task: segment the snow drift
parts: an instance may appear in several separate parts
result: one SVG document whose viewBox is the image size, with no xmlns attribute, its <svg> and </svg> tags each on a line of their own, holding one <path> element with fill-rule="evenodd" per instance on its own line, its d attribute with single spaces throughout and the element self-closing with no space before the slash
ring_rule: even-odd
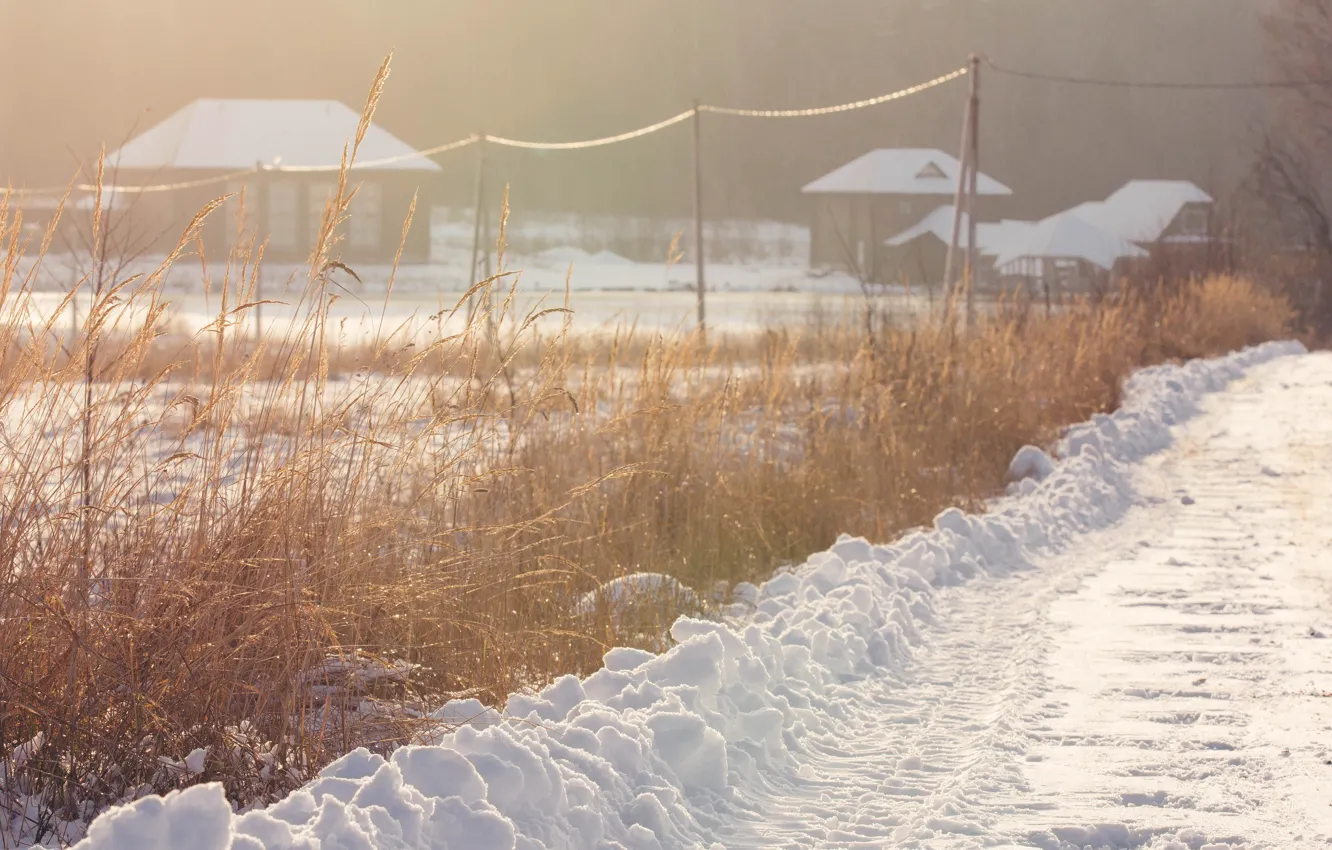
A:
<svg viewBox="0 0 1332 850">
<path fill-rule="evenodd" d="M 195 850 L 346 850 L 376 848 L 531 850 L 542 848 L 648 848 L 725 846 L 739 817 L 753 816 L 761 799 L 810 779 L 801 755 L 835 738 L 862 681 L 895 679 L 935 617 L 937 595 L 943 587 L 1031 568 L 1031 553 L 1059 548 L 1079 533 L 1113 523 L 1133 502 L 1127 465 L 1170 444 L 1171 426 L 1194 413 L 1200 396 L 1223 387 L 1252 365 L 1304 350 L 1295 342 L 1255 347 L 1224 358 L 1141 370 L 1127 384 L 1123 409 L 1066 430 L 1050 470 L 1028 453 L 1020 480 L 982 516 L 945 510 L 930 529 L 916 531 L 885 547 L 847 536 L 791 572 L 777 575 L 730 609 L 726 623 L 680 618 L 671 631 L 678 645 L 659 656 L 627 648 L 609 652 L 603 669 L 583 680 L 566 676 L 539 693 L 513 695 L 502 716 L 474 702 L 450 704 L 437 713 L 442 728 L 430 741 L 397 750 L 388 760 L 361 749 L 335 762 L 308 786 L 266 809 L 234 815 L 219 785 L 205 785 L 111 810 L 93 823 L 79 850 L 185 847 Z M 940 831 L 976 836 L 984 826 L 957 820 L 905 825 L 895 838 L 927 838 Z"/>
</svg>

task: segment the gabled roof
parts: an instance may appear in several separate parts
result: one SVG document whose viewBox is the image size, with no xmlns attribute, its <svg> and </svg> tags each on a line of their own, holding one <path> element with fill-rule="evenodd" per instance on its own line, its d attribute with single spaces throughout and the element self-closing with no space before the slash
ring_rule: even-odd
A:
<svg viewBox="0 0 1332 850">
<path fill-rule="evenodd" d="M 1075 259 L 1084 260 L 1105 269 L 1111 269 L 1119 258 L 1147 256 L 1147 252 L 1130 241 L 1093 225 L 1071 210 L 1048 217 L 1032 225 L 997 252 L 995 264 L 1000 267 L 1024 258 Z"/>
<path fill-rule="evenodd" d="M 361 115 L 337 100 L 235 99 L 199 99 L 186 106 L 107 157 L 108 164 L 120 169 L 240 170 L 262 165 L 303 166 L 339 165 L 345 145 L 354 137 Z M 358 161 L 366 162 L 412 154 L 415 149 L 383 129 L 372 124 L 359 150 Z M 415 157 L 378 167 L 395 170 L 438 171 L 440 166 L 425 157 Z"/>
<path fill-rule="evenodd" d="M 954 206 L 950 204 L 938 207 L 914 226 L 886 240 L 885 244 L 898 248 L 926 235 L 931 235 L 944 244 L 951 243 L 954 212 Z M 977 222 L 977 243 L 982 255 L 993 255 L 1031 226 L 1031 222 L 1005 219 L 999 222 Z M 959 246 L 966 248 L 969 240 L 968 217 L 964 214 L 961 219 L 961 230 L 959 236 Z"/>
<path fill-rule="evenodd" d="M 936 149 L 877 149 L 866 154 L 805 186 L 803 192 L 809 194 L 866 194 L 955 195 L 961 164 L 955 157 Z M 1008 187 L 981 173 L 977 181 L 977 190 L 980 195 L 1007 196 L 1013 194 Z"/>
<path fill-rule="evenodd" d="M 1199 187 L 1189 181 L 1135 180 L 1128 183 L 1104 201 L 1083 203 L 1069 211 L 1096 227 L 1130 241 L 1142 243 L 1157 242 L 1187 204 L 1198 203 L 1211 203 L 1213 199 Z"/>
</svg>

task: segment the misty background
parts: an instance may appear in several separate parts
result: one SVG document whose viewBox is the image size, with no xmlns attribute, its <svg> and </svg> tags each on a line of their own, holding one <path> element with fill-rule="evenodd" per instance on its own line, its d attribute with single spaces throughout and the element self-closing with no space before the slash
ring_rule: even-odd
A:
<svg viewBox="0 0 1332 850">
<path fill-rule="evenodd" d="M 395 51 L 393 72 L 375 120 L 413 146 L 427 147 L 478 132 L 547 142 L 624 132 L 689 108 L 695 98 L 719 105 L 766 108 L 817 106 L 868 97 L 917 83 L 960 67 L 976 49 L 1002 66 L 1045 73 L 1138 80 L 1231 82 L 1266 78 L 1256 0 L 633 0 L 469 0 L 313 0 L 197 2 L 174 0 L 0 0 L 8 82 L 0 90 L 0 179 L 16 186 L 63 184 L 81 164 L 94 164 L 100 144 L 112 150 L 197 97 L 331 97 L 359 109 L 376 68 L 389 49 Z M 1104 89 L 1012 78 L 985 72 L 982 79 L 981 169 L 1015 188 L 1014 215 L 1038 216 L 1106 195 L 1130 178 L 1188 178 L 1221 197 L 1249 170 L 1264 111 L 1262 92 Z M 847 115 L 779 122 L 708 115 L 703 123 L 706 196 L 709 215 L 807 221 L 800 186 L 874 147 L 929 146 L 957 153 L 966 86 L 963 81 L 903 101 Z M 673 215 L 690 210 L 690 131 L 687 123 L 634 143 L 584 152 L 494 151 L 498 178 L 512 184 L 512 204 L 518 210 Z M 473 157 L 467 153 L 439 157 L 446 170 L 436 202 L 464 207 L 470 203 Z"/>
</svg>

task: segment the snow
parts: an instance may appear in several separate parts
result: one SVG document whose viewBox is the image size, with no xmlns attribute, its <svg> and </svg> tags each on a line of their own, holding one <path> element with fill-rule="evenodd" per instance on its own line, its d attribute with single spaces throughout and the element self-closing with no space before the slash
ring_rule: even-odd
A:
<svg viewBox="0 0 1332 850">
<path fill-rule="evenodd" d="M 539 252 L 534 258 L 536 262 L 547 268 L 565 266 L 586 262 L 591 255 L 587 252 L 580 249 L 567 246 L 554 246 Z"/>
<path fill-rule="evenodd" d="M 513 211 L 505 226 L 506 252 L 531 260 L 548 250 L 562 272 L 570 261 L 584 259 L 605 249 L 637 262 L 662 264 L 673 254 L 682 254 L 681 261 L 692 266 L 693 218 L 615 214 L 578 214 L 522 209 Z M 807 268 L 810 248 L 810 231 L 808 225 L 762 219 L 708 218 L 704 223 L 707 262 L 800 269 Z M 439 205 L 431 209 L 432 255 L 440 258 L 452 255 L 469 262 L 474 232 L 474 209 Z"/>
<path fill-rule="evenodd" d="M 1032 258 L 1081 259 L 1108 270 L 1121 258 L 1146 256 L 1147 252 L 1121 237 L 1101 229 L 1073 213 L 1060 213 L 1036 223 L 1012 241 L 1004 245 L 997 255 L 995 262 L 999 268 L 1022 259 Z"/>
<path fill-rule="evenodd" d="M 954 213 L 954 205 L 949 204 L 937 208 L 914 226 L 887 240 L 885 244 L 895 247 L 900 247 L 924 235 L 932 235 L 944 244 L 951 244 Z M 1004 246 L 1012 243 L 1023 235 L 1033 226 L 1033 222 L 1005 219 L 998 222 L 977 222 L 977 243 L 982 254 L 992 256 L 1002 251 Z M 959 234 L 959 245 L 966 248 L 969 238 L 968 216 L 963 214 Z"/>
<path fill-rule="evenodd" d="M 0 760 L 0 792 L 4 789 L 8 782 L 11 775 L 15 775 L 45 744 L 45 733 L 39 732 L 36 736 L 14 748 L 7 760 Z"/>
<path fill-rule="evenodd" d="M 581 597 L 574 610 L 578 615 L 589 615 L 600 609 L 608 610 L 614 618 L 627 613 L 635 606 L 644 603 L 655 604 L 669 603 L 677 607 L 696 606 L 698 601 L 693 591 L 671 576 L 657 573 L 633 573 L 607 581 L 598 588 Z"/>
<path fill-rule="evenodd" d="M 1104 201 L 1083 203 L 1068 212 L 1103 230 L 1129 242 L 1148 243 L 1159 241 L 1163 232 L 1177 217 L 1187 204 L 1210 204 L 1214 199 L 1192 182 L 1171 180 L 1132 180 Z"/>
<path fill-rule="evenodd" d="M 198 99 L 107 156 L 107 163 L 122 169 L 242 170 L 257 166 L 336 166 L 341 162 L 344 147 L 355 135 L 361 114 L 336 100 L 264 99 Z M 372 124 L 359 150 L 358 159 L 365 162 L 413 154 L 414 149 L 382 128 Z M 413 157 L 377 167 L 396 170 L 439 171 L 441 166 L 426 157 Z"/>
<path fill-rule="evenodd" d="M 634 265 L 633 261 L 608 250 L 602 250 L 592 253 L 568 246 L 555 246 L 541 251 L 534 258 L 541 267 L 565 271 L 571 265 L 576 267 L 584 263 L 601 266 L 619 266 Z"/>
<path fill-rule="evenodd" d="M 231 810 L 219 784 L 205 784 L 159 797 L 155 796 L 145 797 L 131 805 L 109 811 L 93 823 L 82 846 L 134 849 L 156 848 L 187 848 L 197 850 L 256 850 L 267 845 L 245 842 L 233 842 L 234 826 Z"/>
<path fill-rule="evenodd" d="M 357 654 L 330 655 L 321 662 L 298 674 L 302 681 L 309 683 L 316 697 L 323 699 L 339 696 L 360 694 L 380 682 L 406 682 L 417 666 L 400 660 L 384 659 Z"/>
<path fill-rule="evenodd" d="M 199 775 L 204 772 L 206 760 L 208 752 L 208 748 L 197 748 L 190 753 L 184 760 L 184 765 L 190 774 L 195 775 Z"/>
<path fill-rule="evenodd" d="M 632 261 L 613 252 L 608 250 L 602 250 L 591 254 L 588 258 L 590 262 L 602 265 L 617 265 L 622 266 L 635 264 Z"/>
<path fill-rule="evenodd" d="M 635 324 L 640 330 L 670 333 L 693 327 L 697 313 L 694 265 L 655 263 L 611 264 L 575 262 L 572 278 L 567 264 L 542 267 L 517 256 L 512 267 L 520 271 L 512 315 L 522 316 L 541 307 L 562 306 L 567 281 L 571 289 L 572 326 L 580 331 L 601 332 Z M 861 321 L 864 309 L 863 285 L 852 276 L 838 273 L 816 276 L 798 269 L 717 263 L 707 267 L 709 325 L 718 330 L 746 332 L 781 326 L 806 327 L 815 315 L 830 323 Z M 363 284 L 339 273 L 336 278 L 352 295 L 338 299 L 330 308 L 331 321 L 348 342 L 401 326 L 423 336 L 437 333 L 439 323 L 430 317 L 452 308 L 465 291 L 465 264 L 407 266 L 398 270 L 392 296 L 386 296 L 385 285 L 391 270 L 388 266 L 355 266 Z M 205 294 L 198 264 L 177 264 L 169 274 L 168 327 L 190 334 L 215 322 L 218 300 Z M 261 273 L 263 297 L 275 300 L 262 309 L 265 331 L 279 335 L 300 324 L 303 315 L 298 296 L 306 275 L 298 266 L 266 263 Z M 929 292 L 910 292 L 887 285 L 877 297 L 894 320 L 904 322 L 933 310 Z M 57 272 L 69 267 L 49 259 L 42 280 L 49 288 L 32 294 L 28 300 L 38 318 L 47 318 L 60 306 L 68 279 Z M 131 263 L 126 275 L 153 270 L 153 257 Z M 445 328 L 458 333 L 466 323 L 465 311 L 459 311 Z M 566 315 L 554 314 L 542 319 L 543 327 L 558 328 Z M 87 315 L 87 296 L 76 298 L 78 315 Z"/>
<path fill-rule="evenodd" d="M 1037 447 L 1028 445 L 1018 451 L 1009 465 L 1007 476 L 1008 482 L 1017 482 L 1028 479 L 1043 480 L 1053 474 L 1055 467 L 1054 462 L 1045 451 Z"/>
<path fill-rule="evenodd" d="M 1135 487 L 1142 496 L 1123 524 L 1089 536 L 1047 567 L 1062 589 L 1044 611 L 1050 636 L 1043 665 L 1047 696 L 1059 709 L 1043 711 L 1028 754 L 1032 804 L 1055 803 L 1061 816 L 1089 823 L 1135 820 L 1139 826 L 1193 830 L 1193 840 L 1178 841 L 1189 848 L 1231 838 L 1254 847 L 1315 847 L 1332 842 L 1329 761 L 1332 757 L 1332 671 L 1321 632 L 1328 627 L 1332 584 L 1326 566 L 1332 485 L 1325 473 L 1327 452 L 1332 445 L 1332 355 L 1322 353 L 1258 367 L 1225 394 L 1204 399 L 1201 414 L 1180 431 L 1175 449 L 1150 458 L 1135 469 Z M 1029 816 L 1012 825 L 1019 831 L 1030 823 Z"/>
<path fill-rule="evenodd" d="M 961 164 L 956 158 L 943 151 L 935 149 L 878 149 L 869 152 L 805 186 L 802 191 L 807 194 L 864 194 L 955 195 Z M 977 194 L 987 196 L 1008 196 L 1013 193 L 1007 186 L 982 173 L 977 178 Z"/>
<path fill-rule="evenodd" d="M 1104 201 L 1087 202 L 1038 222 L 1007 220 L 977 223 L 977 242 L 982 254 L 997 257 L 996 264 L 1002 266 L 1024 258 L 1079 258 L 1108 269 L 1121 257 L 1143 257 L 1147 253 L 1134 243 L 1156 243 L 1187 204 L 1212 203 L 1212 198 L 1195 185 L 1185 181 L 1132 180 Z M 940 206 L 915 225 L 885 241 L 888 246 L 902 246 L 927 234 L 946 244 L 951 242 L 954 205 Z M 1206 235 L 1185 235 L 1167 237 L 1164 241 L 1174 244 L 1207 242 Z M 963 216 L 959 243 L 965 248 L 969 237 L 967 217 Z"/>
<path fill-rule="evenodd" d="M 335 848 L 492 848 L 1045 847 L 1239 848 L 1313 846 L 1332 834 L 1314 754 L 1331 745 L 1332 711 L 1315 695 L 1332 687 L 1309 629 L 1329 588 L 1317 566 L 1327 536 L 1316 523 L 1332 504 L 1332 487 L 1309 475 L 1298 492 L 1281 489 L 1295 476 L 1264 476 L 1260 467 L 1294 471 L 1318 461 L 1332 441 L 1332 355 L 1291 358 L 1303 349 L 1290 343 L 1264 345 L 1217 360 L 1143 370 L 1126 383 L 1124 408 L 1067 430 L 1042 481 L 1031 478 L 980 516 L 953 510 L 889 546 L 844 535 L 826 552 L 746 593 L 745 614 L 719 622 L 681 617 L 671 629 L 677 645 L 661 655 L 619 648 L 588 678 L 565 677 L 538 693 L 513 695 L 500 718 L 477 703 L 447 705 L 428 745 L 399 748 L 389 759 L 358 750 L 328 767 L 313 783 L 270 808 L 234 816 L 216 784 L 137 801 L 97 819 L 79 850 L 161 847 L 331 850 Z M 1165 498 L 1180 487 L 1197 494 L 1194 507 Z M 1217 715 L 1205 728 L 1185 721 L 1194 712 Z"/>
</svg>

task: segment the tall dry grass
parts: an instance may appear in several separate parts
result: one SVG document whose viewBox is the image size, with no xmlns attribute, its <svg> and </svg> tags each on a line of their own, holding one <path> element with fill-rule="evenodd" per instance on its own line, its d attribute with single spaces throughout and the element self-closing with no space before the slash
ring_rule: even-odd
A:
<svg viewBox="0 0 1332 850">
<path fill-rule="evenodd" d="M 244 331 L 262 246 L 240 246 L 217 273 L 223 301 L 214 322 L 183 346 L 159 337 L 164 272 L 190 245 L 204 209 L 158 273 L 141 279 L 87 278 L 94 304 L 77 338 L 60 340 L 61 312 L 40 323 L 23 318 L 31 278 L 17 276 L 21 224 L 12 208 L 0 208 L 0 234 L 8 248 L 0 294 L 0 525 L 0 754 L 25 744 L 23 768 L 0 773 L 0 809 L 19 814 L 29 837 L 60 840 L 64 826 L 121 800 L 203 779 L 222 780 L 238 803 L 275 799 L 352 746 L 390 747 L 412 734 L 420 713 L 451 695 L 476 695 L 489 702 L 567 672 L 589 672 L 617 642 L 656 643 L 670 605 L 646 605 L 631 622 L 602 604 L 580 614 L 581 597 L 614 577 L 646 571 L 674 576 L 706 600 L 716 586 L 762 577 L 850 532 L 885 540 L 953 505 L 973 507 L 1001 489 L 1008 460 L 1022 444 L 1050 442 L 1061 426 L 1116 406 L 1121 380 L 1136 367 L 1174 357 L 1213 354 L 1290 331 L 1286 304 L 1245 280 L 1216 279 L 1069 307 L 1048 318 L 1006 305 L 968 331 L 941 320 L 874 334 L 840 326 L 770 331 L 731 341 L 633 334 L 592 343 L 563 330 L 538 334 L 538 315 L 514 315 L 503 277 L 471 293 L 484 306 L 463 333 L 410 344 L 376 337 L 342 362 L 326 320 L 342 222 L 354 191 L 345 168 L 310 263 L 303 325 L 257 344 Z M 363 133 L 384 75 L 368 101 Z"/>
</svg>

